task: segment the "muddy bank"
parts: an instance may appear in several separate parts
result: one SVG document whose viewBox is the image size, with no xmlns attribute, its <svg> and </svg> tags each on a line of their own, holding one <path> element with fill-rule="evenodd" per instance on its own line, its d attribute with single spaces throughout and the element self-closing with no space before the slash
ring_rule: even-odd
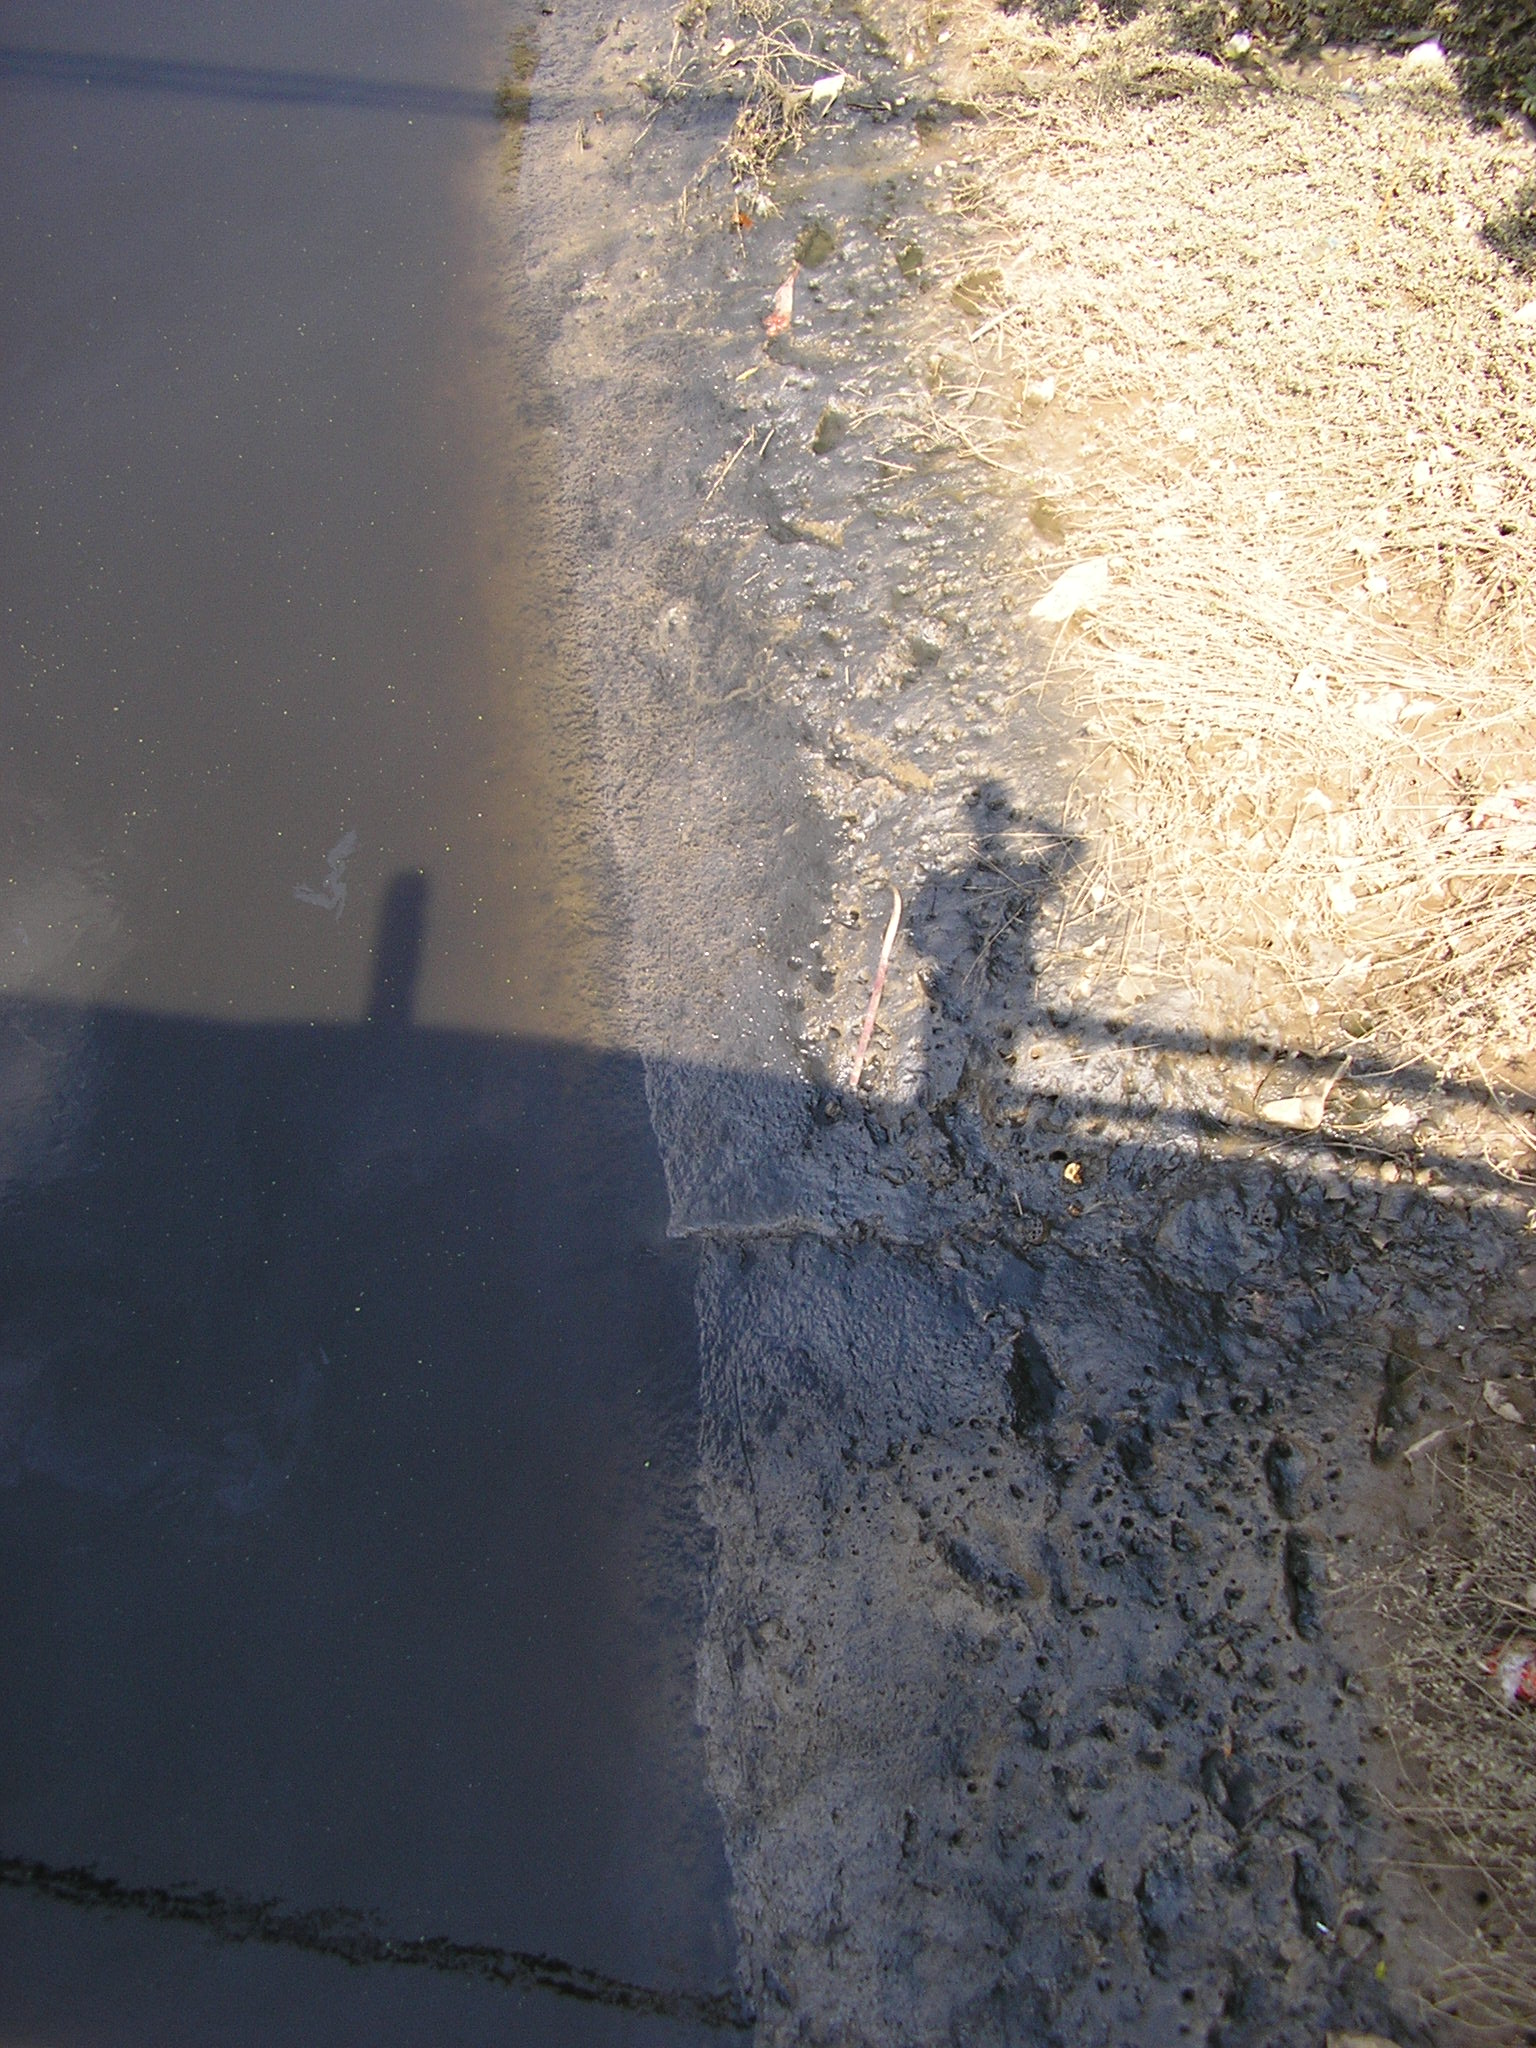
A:
<svg viewBox="0 0 1536 2048">
<path fill-rule="evenodd" d="M 698 1699 L 733 1870 L 745 1989 L 764 2040 L 1315 2043 L 1328 2025 L 1429 2040 L 1412 1993 L 1432 1939 L 1414 1897 L 1387 1882 L 1385 1700 L 1337 1592 L 1410 1483 L 1400 1452 L 1463 1401 L 1467 1374 L 1519 1375 L 1536 1285 L 1525 1200 L 1477 1156 L 1485 1104 L 1415 1071 L 1353 1077 L 1362 1123 L 1395 1102 L 1419 1137 L 1410 1160 L 1266 1121 L 1263 1105 L 1318 1086 L 1315 1066 L 1282 1039 L 1214 1030 L 1198 999 L 1100 976 L 1121 937 L 1094 891 L 1079 795 L 1086 740 L 1042 674 L 1048 646 L 1008 610 L 1014 565 L 1060 541 L 1049 515 L 920 432 L 925 365 L 958 313 L 925 279 L 964 244 L 973 129 L 923 45 L 857 16 L 818 14 L 800 35 L 806 68 L 854 80 L 773 177 L 774 210 L 750 224 L 717 166 L 737 108 L 710 57 L 754 24 L 710 18 L 679 44 L 669 15 L 564 8 L 547 31 L 524 159 L 534 278 L 559 405 L 575 609 L 598 705 L 628 940 L 627 994 L 678 1233 L 700 1243 L 704 1503 L 714 1545 Z M 845 1084 L 893 884 L 909 905 L 865 1092 Z M 769 346 L 761 321 L 799 252 L 794 328 Z"/>
</svg>

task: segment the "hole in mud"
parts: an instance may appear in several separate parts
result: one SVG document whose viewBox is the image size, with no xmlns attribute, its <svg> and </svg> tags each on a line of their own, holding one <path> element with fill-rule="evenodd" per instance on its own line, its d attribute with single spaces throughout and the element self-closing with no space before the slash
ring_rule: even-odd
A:
<svg viewBox="0 0 1536 2048">
<path fill-rule="evenodd" d="M 802 229 L 795 243 L 795 257 L 804 269 L 814 269 L 826 262 L 835 252 L 838 246 L 835 232 L 826 221 L 813 220 Z"/>
<path fill-rule="evenodd" d="M 1022 1437 L 1049 1425 L 1055 1413 L 1060 1387 L 1048 1360 L 1031 1333 L 1022 1329 L 1015 1335 L 1012 1362 L 1007 1381 L 1013 1405 L 1013 1429 Z"/>
</svg>

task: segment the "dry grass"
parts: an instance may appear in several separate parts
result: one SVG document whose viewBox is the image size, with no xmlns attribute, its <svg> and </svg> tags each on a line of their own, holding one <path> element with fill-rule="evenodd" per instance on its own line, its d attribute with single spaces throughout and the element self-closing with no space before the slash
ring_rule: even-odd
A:
<svg viewBox="0 0 1536 2048">
<path fill-rule="evenodd" d="M 1449 1854 L 1476 1873 L 1482 1905 L 1474 1935 L 1448 1922 L 1444 1944 L 1447 1961 L 1428 1989 L 1435 2005 L 1491 2040 L 1525 2040 L 1536 2023 L 1536 1707 L 1506 1704 L 1485 1667 L 1489 1654 L 1517 1636 L 1536 1635 L 1536 1470 L 1524 1432 L 1496 1426 L 1474 1435 L 1469 1447 L 1444 1455 L 1432 1479 L 1442 1493 L 1429 1539 L 1387 1586 L 1380 1602 L 1391 1648 L 1383 1691 L 1390 1699 L 1389 1727 L 1410 1787 L 1403 1817 L 1425 1842 L 1419 1872 L 1433 1883 Z"/>
<path fill-rule="evenodd" d="M 738 225 L 773 212 L 769 186 L 778 160 L 800 147 L 817 103 L 813 87 L 836 67 L 815 48 L 812 24 L 800 17 L 784 17 L 772 0 L 737 0 L 729 15 L 706 0 L 687 0 L 676 17 L 671 57 L 662 78 L 650 86 L 654 96 L 668 99 L 689 93 L 728 94 L 738 105 L 729 134 L 689 182 L 682 199 L 682 210 L 722 165 L 730 183 Z"/>
<path fill-rule="evenodd" d="M 989 115 L 963 270 L 950 279 L 969 333 L 933 373 L 933 432 L 1016 474 L 1035 508 L 1052 506 L 1067 530 L 1025 597 L 1073 560 L 1108 555 L 1113 583 L 1095 618 L 1058 641 L 1108 769 L 1103 825 L 1120 891 L 1129 878 L 1193 980 L 1218 960 L 1252 967 L 1257 1021 L 1298 1023 L 1318 1049 L 1373 1037 L 1382 1050 L 1490 1079 L 1516 1072 L 1536 1047 L 1536 799 L 1519 792 L 1536 771 L 1536 322 L 1518 317 L 1531 291 L 1493 245 L 1532 171 L 1528 139 L 1469 125 L 1448 75 L 1383 61 L 1344 81 L 1255 59 L 1225 66 L 1179 50 L 1166 17 L 1053 29 L 978 7 L 967 13 L 973 84 Z"/>
</svg>

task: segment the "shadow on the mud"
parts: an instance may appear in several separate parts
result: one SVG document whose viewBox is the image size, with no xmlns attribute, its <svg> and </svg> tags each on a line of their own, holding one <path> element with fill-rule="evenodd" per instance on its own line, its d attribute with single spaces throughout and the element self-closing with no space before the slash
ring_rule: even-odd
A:
<svg viewBox="0 0 1536 2048">
<path fill-rule="evenodd" d="M 729 1993 L 656 1988 L 678 1958 L 695 1983 L 728 1980 L 724 1867 L 693 1728 L 692 1663 L 703 1556 L 693 1486 L 699 1407 L 690 1250 L 673 1242 L 645 1101 L 669 1077 L 628 1054 L 429 1028 L 412 1014 L 429 904 L 425 877 L 398 877 L 381 920 L 368 1021 L 357 1025 L 230 1024 L 10 997 L 0 1009 L 0 1517 L 9 1563 L 0 1590 L 6 1657 L 4 1882 L 35 1896 L 198 1924 L 226 1941 L 340 1956 L 347 1945 L 289 1938 L 314 1918 L 261 1900 L 347 1898 L 406 1930 L 397 1940 L 350 1913 L 347 1961 L 468 1975 L 714 2027 L 740 2020 Z M 1081 1197 L 1110 1175 L 1165 1205 L 1186 1176 L 1213 1172 L 1188 1141 L 1221 1123 L 1057 1090 L 1043 1131 L 988 1108 L 994 1042 L 965 1049 L 927 1109 L 771 1078 L 676 1072 L 671 1083 L 756 1103 L 783 1153 L 885 1187 L 893 1129 L 930 1124 L 970 1175 L 972 1230 L 1028 1260 L 1070 1252 Z M 990 1028 L 977 987 L 1028 1011 L 1040 904 L 1076 854 L 1062 835 L 1017 829 L 1000 791 L 979 792 L 975 859 L 917 894 L 913 934 L 940 961 L 931 1001 L 956 1030 Z M 811 1213 L 801 1199 L 748 1217 L 765 1235 L 880 1236 L 879 1218 Z M 1469 1229 L 1409 1184 L 1393 1228 Z M 1028 1174 L 1009 1163 L 1033 1146 L 1057 1188 L 1050 1214 L 1027 1214 Z M 1066 1012 L 1031 1028 L 1108 1044 L 1122 1036 L 1096 1019 Z M 1028 1346 L 999 1365 L 998 1406 L 1030 1399 Z M 71 1992 L 112 2002 L 111 1968 L 81 1952 Z M 703 1240 L 740 1231 L 708 1206 L 674 1227 Z M 1184 1058 L 1227 1054 L 1176 1033 L 1146 1041 Z M 1440 1172 L 1463 1191 L 1482 1186 L 1484 1170 L 1447 1159 Z M 1137 1144 L 1101 1135 L 1108 1114 L 1138 1116 Z M 507 1917 L 519 1949 L 470 1938 Z M 1434 1093 L 1429 1076 L 1393 1074 L 1393 1092 Z M 1052 1131 L 1076 1170 L 1075 1186 L 1051 1166 Z M 1199 1290 L 1238 1284 L 1217 1259 Z"/>
<path fill-rule="evenodd" d="M 1238 22 L 1281 42 L 1290 56 L 1314 55 L 1326 45 L 1373 44 L 1398 55 L 1422 40 L 1435 36 L 1456 62 L 1456 79 L 1467 109 L 1480 118 L 1496 118 L 1536 107 L 1536 20 L 1525 0 L 1316 0 L 1245 0 L 1234 16 L 1205 0 L 1180 0 L 1180 10 L 1192 46 L 1218 48 Z"/>
<path fill-rule="evenodd" d="M 1468 1194 L 1509 1186 L 1487 1161 L 1435 1143 L 1434 1125 L 1458 1109 L 1495 1106 L 1488 1087 L 1438 1076 L 1421 1063 L 1389 1063 L 1360 1048 L 1345 1063 L 1337 1051 L 1315 1054 L 1261 1036 L 1180 1029 L 1055 1001 L 1042 1008 L 1037 994 L 1039 926 L 1047 902 L 1061 899 L 1082 859 L 1082 844 L 1053 823 L 1021 813 L 1002 784 L 988 780 L 970 798 L 973 854 L 961 868 L 929 876 L 912 895 L 911 942 L 934 963 L 926 982 L 932 1006 L 965 1036 L 960 1058 L 950 1063 L 956 1079 L 1014 1066 L 1028 1039 L 1077 1054 L 1164 1055 L 1191 1074 L 1241 1072 L 1253 1094 L 1218 1110 L 1193 1104 L 1174 1111 L 1120 1094 L 1110 1099 L 1087 1086 L 1062 1086 L 1058 1076 L 1033 1094 L 1032 1111 L 1048 1100 L 1058 1120 L 1084 1140 L 1109 1115 L 1154 1148 L 1177 1132 L 1262 1151 L 1283 1145 L 1292 1158 L 1354 1156 L 1362 1165 L 1390 1161 Z M 1329 1105 L 1348 1105 L 1311 1131 L 1280 1126 L 1257 1101 L 1297 1100 L 1326 1085 Z M 1383 1111 L 1395 1105 L 1421 1125 L 1410 1142 L 1400 1113 L 1395 1131 L 1381 1129 Z M 929 1097 L 952 1093 L 930 1072 Z"/>
</svg>

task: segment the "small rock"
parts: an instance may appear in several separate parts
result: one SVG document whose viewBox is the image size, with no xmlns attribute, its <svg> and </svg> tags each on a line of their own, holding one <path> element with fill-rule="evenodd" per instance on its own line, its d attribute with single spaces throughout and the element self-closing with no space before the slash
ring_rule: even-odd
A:
<svg viewBox="0 0 1536 2048">
<path fill-rule="evenodd" d="M 830 405 L 824 408 L 818 420 L 811 444 L 814 453 L 821 456 L 831 453 L 843 442 L 849 430 L 850 422 L 847 414 Z"/>
<path fill-rule="evenodd" d="M 844 548 L 847 520 L 826 521 L 803 515 L 788 515 L 779 522 L 779 534 L 782 538 L 807 542 L 835 549 Z"/>
</svg>

